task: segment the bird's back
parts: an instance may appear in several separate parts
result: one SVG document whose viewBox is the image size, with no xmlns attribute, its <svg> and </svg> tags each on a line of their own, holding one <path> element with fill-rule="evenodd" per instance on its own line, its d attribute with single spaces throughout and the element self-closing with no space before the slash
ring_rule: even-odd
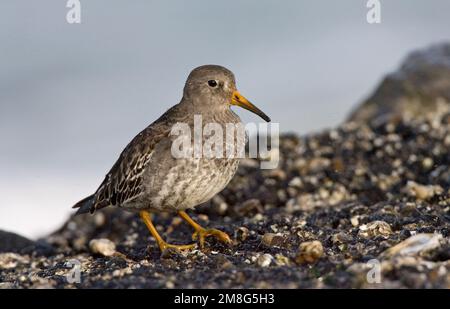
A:
<svg viewBox="0 0 450 309">
<path fill-rule="evenodd" d="M 94 194 L 76 204 L 73 208 L 80 208 L 79 212 L 90 212 L 113 205 L 129 210 L 136 210 L 170 211 L 191 208 L 210 199 L 224 188 L 236 172 L 239 162 L 237 158 L 209 158 L 175 158 L 172 154 L 171 149 L 174 138 L 169 135 L 175 123 L 184 123 L 188 124 L 192 132 L 194 124 L 194 115 L 198 113 L 203 116 L 203 125 L 208 122 L 220 123 L 225 131 L 225 123 L 240 123 L 239 117 L 228 109 L 218 114 L 196 111 L 181 103 L 171 108 L 158 119 L 137 135 L 126 147 L 102 183 Z"/>
</svg>

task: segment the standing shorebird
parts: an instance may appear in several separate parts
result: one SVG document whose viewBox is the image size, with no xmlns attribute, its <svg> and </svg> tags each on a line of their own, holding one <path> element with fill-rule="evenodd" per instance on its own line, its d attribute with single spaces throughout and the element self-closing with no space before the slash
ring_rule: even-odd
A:
<svg viewBox="0 0 450 309">
<path fill-rule="evenodd" d="M 138 212 L 152 235 L 156 240 L 161 250 L 169 248 L 184 249 L 194 248 L 195 244 L 183 245 L 174 245 L 166 243 L 160 236 L 152 222 L 150 212 L 175 212 L 194 228 L 193 240 L 197 239 L 203 248 L 205 237 L 212 236 L 225 243 L 230 243 L 232 239 L 225 233 L 215 229 L 205 229 L 188 216 L 185 210 L 193 208 L 209 200 L 225 188 L 236 172 L 240 160 L 235 157 L 210 158 L 193 156 L 180 158 L 173 155 L 172 150 L 173 138 L 170 133 L 174 125 L 181 123 L 187 124 L 191 129 L 194 125 L 194 116 L 201 115 L 204 123 L 217 123 L 225 128 L 226 124 L 241 124 L 240 118 L 229 108 L 234 104 L 253 112 L 269 122 L 270 118 L 251 103 L 237 91 L 233 73 L 224 67 L 213 65 L 206 65 L 194 69 L 189 75 L 185 85 L 181 102 L 171 108 L 158 119 L 135 137 L 126 147 L 95 193 L 77 203 L 73 208 L 78 208 L 77 214 L 90 213 L 109 206 L 117 206 L 126 210 Z"/>
</svg>

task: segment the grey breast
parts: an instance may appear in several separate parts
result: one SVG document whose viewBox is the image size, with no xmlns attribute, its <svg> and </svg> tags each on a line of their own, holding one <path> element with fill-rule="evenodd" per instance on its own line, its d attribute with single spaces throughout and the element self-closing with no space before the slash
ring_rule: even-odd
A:
<svg viewBox="0 0 450 309">
<path fill-rule="evenodd" d="M 173 211 L 186 209 L 194 207 L 209 200 L 225 188 L 234 175 L 239 165 L 239 158 L 214 158 L 210 159 L 206 158 L 176 158 L 171 154 L 171 150 L 173 139 L 169 138 L 163 138 L 154 148 L 150 158 L 144 170 L 142 194 L 137 198 L 122 206 L 130 209 L 146 209 L 154 211 Z M 204 120 L 220 124 L 225 131 L 225 123 L 240 123 L 239 117 L 229 110 L 221 115 L 216 115 L 209 117 L 204 117 Z M 194 124 L 189 122 L 191 128 Z"/>
</svg>

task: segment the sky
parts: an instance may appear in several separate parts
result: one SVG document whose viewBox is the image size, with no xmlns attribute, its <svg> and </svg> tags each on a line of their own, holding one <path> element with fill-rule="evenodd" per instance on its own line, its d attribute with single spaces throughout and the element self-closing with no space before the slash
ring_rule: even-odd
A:
<svg viewBox="0 0 450 309">
<path fill-rule="evenodd" d="M 221 64 L 235 72 L 239 91 L 280 124 L 280 132 L 312 133 L 339 124 L 353 108 L 373 91 L 384 75 L 395 70 L 409 52 L 436 43 L 450 40 L 450 2 L 446 0 L 381 0 L 381 24 L 367 24 L 367 0 L 327 1 L 323 0 L 285 1 L 266 0 L 190 1 L 148 1 L 81 0 L 81 24 L 69 24 L 66 20 L 66 0 L 2 0 L 0 4 L 0 165 L 0 228 L 34 238 L 45 235 L 60 226 L 71 213 L 71 206 L 80 199 L 94 192 L 124 147 L 132 137 L 180 100 L 185 79 L 192 68 L 205 64 Z M 236 111 L 245 121 L 260 121 L 257 117 L 243 110 Z"/>
</svg>

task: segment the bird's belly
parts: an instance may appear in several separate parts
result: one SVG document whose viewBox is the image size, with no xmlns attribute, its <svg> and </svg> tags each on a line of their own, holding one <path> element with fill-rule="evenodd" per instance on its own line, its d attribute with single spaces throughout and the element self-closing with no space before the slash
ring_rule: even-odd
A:
<svg viewBox="0 0 450 309">
<path fill-rule="evenodd" d="M 237 159 L 186 159 L 176 160 L 176 163 L 171 166 L 164 171 L 160 170 L 154 176 L 150 175 L 147 184 L 147 189 L 144 198 L 146 202 L 142 203 L 142 207 L 150 210 L 159 211 L 174 211 L 192 208 L 209 200 L 214 196 L 225 188 L 236 172 L 239 162 Z"/>
</svg>

